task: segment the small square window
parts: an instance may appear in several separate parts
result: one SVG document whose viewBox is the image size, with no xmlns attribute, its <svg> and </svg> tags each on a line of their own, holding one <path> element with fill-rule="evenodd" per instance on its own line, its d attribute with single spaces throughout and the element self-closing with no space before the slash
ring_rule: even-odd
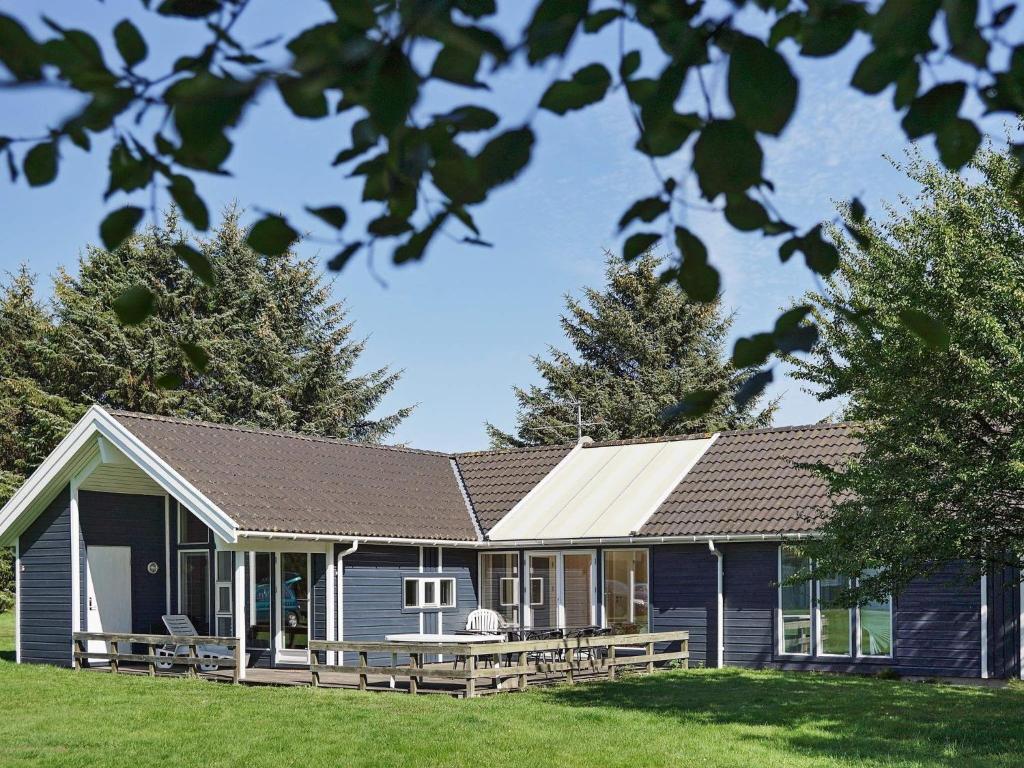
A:
<svg viewBox="0 0 1024 768">
<path fill-rule="evenodd" d="M 433 580 L 425 580 L 421 582 L 423 589 L 422 606 L 437 606 L 437 582 Z"/>
<path fill-rule="evenodd" d="M 217 605 L 216 609 L 217 613 L 231 613 L 231 589 L 230 585 L 218 585 L 217 590 Z"/>
<path fill-rule="evenodd" d="M 216 554 L 216 580 L 219 582 L 226 582 L 230 583 L 233 579 L 232 572 L 232 552 L 224 550 L 219 550 Z"/>
<path fill-rule="evenodd" d="M 504 577 L 500 579 L 500 597 L 499 602 L 501 606 L 514 606 L 518 604 L 518 579 L 514 577 Z"/>
<path fill-rule="evenodd" d="M 228 616 L 218 616 L 216 622 L 217 634 L 222 637 L 228 637 L 233 635 L 232 617 Z"/>
<path fill-rule="evenodd" d="M 446 579 L 440 579 L 440 592 L 441 596 L 440 603 L 441 607 L 455 607 L 455 583 L 454 579 Z"/>
<path fill-rule="evenodd" d="M 404 585 L 404 602 L 403 604 L 405 608 L 414 608 L 419 606 L 419 579 L 410 578 L 405 580 Z"/>
<path fill-rule="evenodd" d="M 533 606 L 540 606 L 544 604 L 544 581 L 543 577 L 532 577 L 530 580 L 530 604 Z"/>
</svg>

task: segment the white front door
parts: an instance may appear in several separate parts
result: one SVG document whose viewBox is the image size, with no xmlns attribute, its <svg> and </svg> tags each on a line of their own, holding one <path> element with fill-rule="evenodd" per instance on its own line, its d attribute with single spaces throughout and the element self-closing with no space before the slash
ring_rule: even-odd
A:
<svg viewBox="0 0 1024 768">
<path fill-rule="evenodd" d="M 88 546 L 86 567 L 87 589 L 87 631 L 105 633 L 132 633 L 131 574 L 131 546 Z M 106 644 L 102 641 L 89 641 L 88 651 L 106 653 Z"/>
</svg>

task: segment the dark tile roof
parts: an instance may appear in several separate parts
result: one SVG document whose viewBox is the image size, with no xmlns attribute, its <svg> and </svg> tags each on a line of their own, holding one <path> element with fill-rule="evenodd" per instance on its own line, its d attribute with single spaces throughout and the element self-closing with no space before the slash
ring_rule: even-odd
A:
<svg viewBox="0 0 1024 768">
<path fill-rule="evenodd" d="M 456 454 L 455 458 L 462 476 L 463 482 L 481 528 L 485 534 L 503 517 L 572 450 L 573 444 L 565 445 L 543 446 L 496 451 L 486 451 Z"/>
<path fill-rule="evenodd" d="M 296 533 L 459 540 L 475 540 L 477 536 L 447 454 L 394 447 L 376 446 L 321 438 L 114 411 L 115 418 L 245 529 Z"/>
<path fill-rule="evenodd" d="M 821 462 L 833 466 L 842 465 L 861 451 L 855 424 L 822 424 L 747 431 L 723 432 L 694 467 L 641 529 L 640 534 L 653 536 L 798 533 L 814 530 L 830 503 L 826 483 L 814 473 L 795 465 Z"/>
</svg>

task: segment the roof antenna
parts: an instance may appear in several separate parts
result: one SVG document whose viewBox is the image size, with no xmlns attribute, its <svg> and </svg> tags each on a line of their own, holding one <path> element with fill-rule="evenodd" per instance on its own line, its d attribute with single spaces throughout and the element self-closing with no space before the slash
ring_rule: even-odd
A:
<svg viewBox="0 0 1024 768">
<path fill-rule="evenodd" d="M 605 424 L 604 420 L 588 421 L 583 421 L 582 408 L 582 402 L 569 392 L 561 401 L 556 401 L 543 406 L 538 406 L 538 409 L 572 407 L 575 411 L 575 424 L 577 435 L 577 443 L 583 442 L 585 436 L 582 429 L 586 426 L 593 426 Z M 553 429 L 550 427 L 541 427 L 541 429 Z"/>
</svg>

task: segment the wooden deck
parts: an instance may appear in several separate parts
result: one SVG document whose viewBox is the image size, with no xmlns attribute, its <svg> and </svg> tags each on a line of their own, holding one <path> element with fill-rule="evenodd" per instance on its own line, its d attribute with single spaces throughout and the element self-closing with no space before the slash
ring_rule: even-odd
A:
<svg viewBox="0 0 1024 768">
<path fill-rule="evenodd" d="M 467 698 L 507 691 L 526 690 L 533 685 L 571 684 L 596 679 L 614 679 L 625 672 L 651 672 L 667 663 L 688 664 L 688 632 L 673 632 L 538 640 L 450 643 L 345 642 L 311 641 L 312 660 L 310 665 L 271 669 L 245 668 L 243 676 L 237 646 L 223 658 L 200 657 L 206 637 L 174 637 L 180 655 L 161 655 L 161 635 L 98 635 L 94 633 L 73 633 L 75 667 L 81 671 L 166 677 L 190 676 L 211 681 L 269 686 L 307 686 L 380 692 L 428 693 Z M 107 653 L 86 650 L 87 640 L 102 640 L 108 643 Z M 146 644 L 147 654 L 132 653 L 132 645 Z M 320 663 L 317 652 L 325 655 L 332 663 Z M 358 663 L 346 664 L 339 659 L 343 654 L 346 662 L 354 656 Z M 170 669 L 160 669 L 160 665 L 173 664 Z M 382 655 L 391 662 L 379 662 Z M 426 661 L 443 657 L 446 661 Z"/>
</svg>

